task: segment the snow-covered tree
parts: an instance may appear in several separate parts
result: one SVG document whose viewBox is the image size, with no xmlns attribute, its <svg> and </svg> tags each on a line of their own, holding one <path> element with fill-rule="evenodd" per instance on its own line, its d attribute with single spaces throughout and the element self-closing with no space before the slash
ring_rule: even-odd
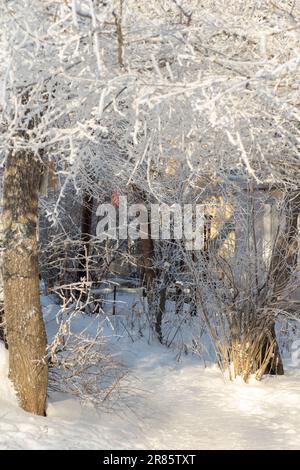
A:
<svg viewBox="0 0 300 470">
<path fill-rule="evenodd" d="M 296 2 L 280 0 L 202 0 L 158 0 L 151 2 L 129 0 L 33 1 L 1 0 L 1 124 L 0 147 L 6 169 L 5 220 L 5 253 L 8 269 L 11 259 L 10 247 L 19 245 L 23 254 L 35 260 L 36 250 L 33 237 L 29 255 L 25 248 L 34 235 L 38 188 L 41 180 L 46 179 L 49 162 L 55 162 L 57 169 L 64 177 L 64 183 L 54 211 L 49 216 L 55 224 L 64 191 L 71 179 L 77 188 L 85 190 L 94 182 L 88 196 L 99 195 L 109 185 L 120 191 L 127 191 L 132 183 L 157 201 L 187 202 L 194 198 L 194 191 L 201 179 L 201 191 L 228 178 L 233 174 L 247 176 L 251 181 L 285 185 L 288 190 L 298 190 L 299 150 L 298 70 L 299 66 L 299 7 Z M 4 273 L 8 342 L 22 341 L 36 310 L 40 331 L 43 331 L 39 305 L 25 299 L 22 287 L 18 297 L 22 302 L 22 321 L 17 321 L 10 285 L 13 268 L 10 272 Z M 36 406 L 27 406 L 28 388 L 18 376 L 18 365 L 11 348 L 10 361 L 11 375 L 24 407 L 38 413 L 43 413 L 43 397 Z M 26 366 L 36 360 L 47 374 L 43 355 L 44 343 L 38 338 Z M 11 204 L 10 199 L 20 180 L 34 183 L 30 193 L 31 205 L 24 204 L 25 215 L 18 208 L 29 195 L 27 184 L 18 185 L 19 203 Z M 38 288 L 37 271 L 34 267 L 35 294 Z M 35 388 L 36 374 L 29 385 Z M 46 378 L 42 386 L 45 398 Z"/>
</svg>

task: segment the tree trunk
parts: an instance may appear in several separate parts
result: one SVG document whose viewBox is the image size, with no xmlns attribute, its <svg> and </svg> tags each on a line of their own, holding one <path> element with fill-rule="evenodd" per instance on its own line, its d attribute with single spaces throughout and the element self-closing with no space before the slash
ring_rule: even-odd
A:
<svg viewBox="0 0 300 470">
<path fill-rule="evenodd" d="M 77 275 L 77 280 L 80 281 L 84 276 L 87 280 L 86 263 L 86 258 L 89 254 L 89 244 L 91 237 L 92 226 L 93 204 L 93 197 L 89 195 L 86 191 L 83 196 L 82 210 L 81 221 L 81 236 L 82 246 L 80 252 L 80 256 L 79 269 Z"/>
<path fill-rule="evenodd" d="M 274 287 L 274 302 L 279 295 L 283 294 L 297 265 L 298 257 L 298 218 L 300 210 L 300 195 L 297 191 L 296 193 L 288 193 L 286 197 L 286 222 L 284 232 L 276 241 L 270 265 L 270 274 Z M 270 340 L 273 341 L 274 347 L 273 354 L 265 370 L 266 374 L 280 375 L 284 374 L 283 362 L 280 353 L 275 331 L 275 326 L 274 322 L 271 326 L 269 334 L 266 338 L 263 347 L 263 351 L 267 351 L 270 344 Z"/>
<path fill-rule="evenodd" d="M 44 416 L 48 377 L 48 369 L 46 355 L 46 334 L 41 309 L 39 291 L 39 278 L 37 248 L 37 226 L 38 194 L 41 171 L 41 163 L 32 153 L 23 151 L 11 151 L 7 158 L 4 179 L 4 200 L 3 219 L 4 241 L 3 273 L 4 293 L 4 304 L 9 352 L 9 376 L 13 383 L 23 410 Z"/>
<path fill-rule="evenodd" d="M 166 302 L 166 297 L 167 291 L 166 287 L 164 287 L 160 290 L 159 297 L 159 303 L 157 307 L 156 317 L 155 330 L 158 338 L 161 344 L 163 342 L 162 327 L 162 320 L 165 312 Z"/>
<path fill-rule="evenodd" d="M 277 375 L 284 375 L 284 370 L 283 363 L 279 349 L 275 331 L 275 324 L 273 323 L 270 328 L 269 334 L 265 336 L 262 348 L 262 358 L 264 358 L 268 355 L 268 351 L 272 350 L 271 351 L 270 358 L 267 362 L 264 370 L 264 374 Z"/>
<path fill-rule="evenodd" d="M 6 335 L 5 323 L 4 308 L 2 301 L 0 304 L 0 341 L 4 342 L 5 348 L 8 349 L 8 347 Z"/>
<path fill-rule="evenodd" d="M 141 239 L 140 242 L 142 257 L 142 268 L 143 282 L 146 288 L 147 292 L 152 290 L 153 284 L 155 277 L 155 273 L 153 267 L 153 261 L 154 251 L 153 240 L 150 238 L 146 239 Z"/>
<path fill-rule="evenodd" d="M 144 286 L 146 287 L 147 299 L 150 316 L 154 319 L 154 327 L 158 340 L 162 343 L 163 339 L 162 334 L 162 321 L 165 310 L 166 298 L 166 290 L 165 288 L 158 290 L 157 281 L 157 273 L 153 267 L 154 251 L 154 244 L 152 238 L 141 239 L 142 265 L 143 279 Z"/>
<path fill-rule="evenodd" d="M 297 266 L 298 258 L 298 218 L 300 211 L 300 192 L 288 194 L 285 199 L 286 203 L 285 209 L 286 215 L 286 221 L 284 231 L 276 240 L 270 265 L 270 272 L 269 276 L 273 283 L 274 296 L 275 298 L 284 292 L 291 278 L 291 275 Z"/>
<path fill-rule="evenodd" d="M 2 215 L 1 213 L 0 228 L 0 241 L 1 245 L 0 260 L 0 341 L 3 341 L 7 350 L 8 347 L 6 339 L 5 319 L 4 312 L 3 291 L 3 256 L 2 252 L 3 244 L 3 234 L 2 219 Z M 1 202 L 1 207 L 2 205 L 2 200 Z"/>
</svg>

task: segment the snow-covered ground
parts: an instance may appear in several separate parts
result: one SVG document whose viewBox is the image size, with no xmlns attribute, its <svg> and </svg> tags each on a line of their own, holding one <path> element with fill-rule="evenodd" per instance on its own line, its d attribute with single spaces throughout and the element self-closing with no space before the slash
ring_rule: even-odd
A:
<svg viewBox="0 0 300 470">
<path fill-rule="evenodd" d="M 83 406 L 75 399 L 65 394 L 51 392 L 48 402 L 47 418 L 30 415 L 18 408 L 15 396 L 7 377 L 7 351 L 0 344 L 0 449 L 6 449 L 283 449 L 300 449 L 300 372 L 292 370 L 282 377 L 269 377 L 260 382 L 253 381 L 248 386 L 238 380 L 233 383 L 226 382 L 216 366 L 204 367 L 198 357 L 182 354 L 179 361 L 176 352 L 153 342 L 149 345 L 146 337 L 133 341 L 129 336 L 116 341 L 113 346 L 129 369 L 126 384 L 129 393 L 122 395 L 115 410 L 100 409 L 96 410 L 90 406 Z"/>
</svg>

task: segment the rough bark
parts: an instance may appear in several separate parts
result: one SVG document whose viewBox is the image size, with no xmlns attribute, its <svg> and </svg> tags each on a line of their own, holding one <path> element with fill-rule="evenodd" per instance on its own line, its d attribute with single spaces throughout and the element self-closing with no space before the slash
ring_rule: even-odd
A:
<svg viewBox="0 0 300 470">
<path fill-rule="evenodd" d="M 48 369 L 46 357 L 46 334 L 41 309 L 39 293 L 39 276 L 37 252 L 37 225 L 38 193 L 41 171 L 41 163 L 32 153 L 23 151 L 11 151 L 7 158 L 4 179 L 4 196 L 3 221 L 4 243 L 3 268 L 4 298 L 4 304 L 7 332 L 7 340 L 9 348 L 9 376 L 13 383 L 23 410 L 44 416 L 48 377 Z"/>
<path fill-rule="evenodd" d="M 5 323 L 4 308 L 2 301 L 0 304 L 0 341 L 3 341 L 6 349 L 8 349 L 8 347 L 6 335 Z"/>
</svg>

